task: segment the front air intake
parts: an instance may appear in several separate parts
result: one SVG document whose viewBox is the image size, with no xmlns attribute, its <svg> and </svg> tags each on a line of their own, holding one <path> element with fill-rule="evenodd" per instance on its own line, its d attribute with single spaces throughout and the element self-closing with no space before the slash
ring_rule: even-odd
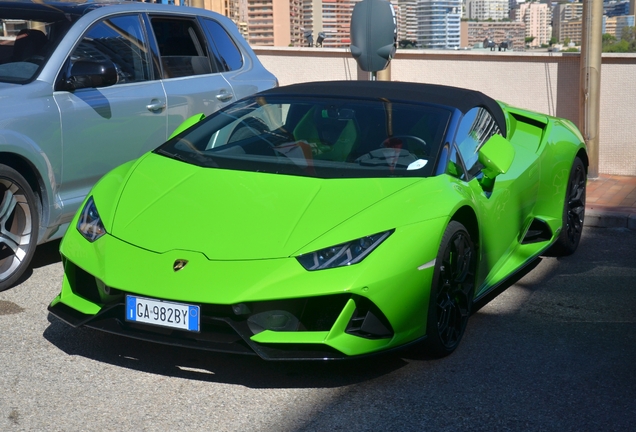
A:
<svg viewBox="0 0 636 432">
<path fill-rule="evenodd" d="M 392 337 L 394 333 L 389 322 L 381 311 L 368 299 L 361 297 L 355 298 L 356 308 L 347 327 L 346 333 L 357 336 L 369 339 L 379 339 Z"/>
</svg>

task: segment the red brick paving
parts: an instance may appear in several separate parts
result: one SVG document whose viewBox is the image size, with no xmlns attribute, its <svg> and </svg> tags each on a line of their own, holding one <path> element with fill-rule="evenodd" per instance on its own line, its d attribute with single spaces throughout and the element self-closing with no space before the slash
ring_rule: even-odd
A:
<svg viewBox="0 0 636 432">
<path fill-rule="evenodd" d="M 611 206 L 617 210 L 623 210 L 636 213 L 636 177 L 627 176 L 601 175 L 596 179 L 589 179 L 587 184 L 586 203 L 588 208 L 601 208 L 606 209 Z"/>
</svg>

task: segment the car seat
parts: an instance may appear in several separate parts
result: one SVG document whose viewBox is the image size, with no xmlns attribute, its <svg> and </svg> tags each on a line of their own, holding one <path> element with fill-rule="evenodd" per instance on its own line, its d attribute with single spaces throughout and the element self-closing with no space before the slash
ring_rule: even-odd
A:
<svg viewBox="0 0 636 432">
<path fill-rule="evenodd" d="M 307 141 L 315 150 L 314 159 L 318 159 L 336 161 L 345 161 L 351 152 L 356 142 L 358 133 L 355 120 L 352 118 L 346 119 L 334 118 L 330 118 L 325 111 L 317 107 L 313 107 L 306 113 L 293 130 L 294 139 Z"/>
<path fill-rule="evenodd" d="M 11 61 L 16 62 L 24 61 L 35 56 L 41 55 L 44 47 L 48 41 L 47 37 L 42 31 L 33 29 L 22 29 L 18 34 L 14 43 Z"/>
</svg>

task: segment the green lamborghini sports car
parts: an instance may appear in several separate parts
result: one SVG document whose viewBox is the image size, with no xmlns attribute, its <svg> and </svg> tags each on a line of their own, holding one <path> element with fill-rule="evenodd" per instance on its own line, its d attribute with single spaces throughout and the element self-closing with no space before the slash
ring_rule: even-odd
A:
<svg viewBox="0 0 636 432">
<path fill-rule="evenodd" d="M 474 303 L 550 248 L 550 254 L 572 254 L 578 245 L 583 225 L 588 158 L 582 135 L 570 121 L 511 107 L 476 91 L 436 85 L 378 81 L 347 81 L 297 84 L 268 90 L 237 102 L 205 118 L 196 117 L 155 150 L 110 172 L 92 189 L 60 245 L 65 274 L 60 294 L 50 303 L 49 312 L 73 326 L 83 326 L 143 340 L 215 351 L 256 354 L 265 359 L 337 359 L 371 354 L 421 342 L 432 356 L 445 356 L 457 349 Z"/>
</svg>

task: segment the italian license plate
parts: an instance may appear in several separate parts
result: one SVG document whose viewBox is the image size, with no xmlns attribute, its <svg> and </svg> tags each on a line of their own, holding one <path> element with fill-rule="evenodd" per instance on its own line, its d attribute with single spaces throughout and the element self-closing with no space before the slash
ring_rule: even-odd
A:
<svg viewBox="0 0 636 432">
<path fill-rule="evenodd" d="M 198 332 L 199 330 L 199 306 L 151 299 L 127 295 L 126 298 L 126 321 L 145 323 L 159 326 Z"/>
</svg>

